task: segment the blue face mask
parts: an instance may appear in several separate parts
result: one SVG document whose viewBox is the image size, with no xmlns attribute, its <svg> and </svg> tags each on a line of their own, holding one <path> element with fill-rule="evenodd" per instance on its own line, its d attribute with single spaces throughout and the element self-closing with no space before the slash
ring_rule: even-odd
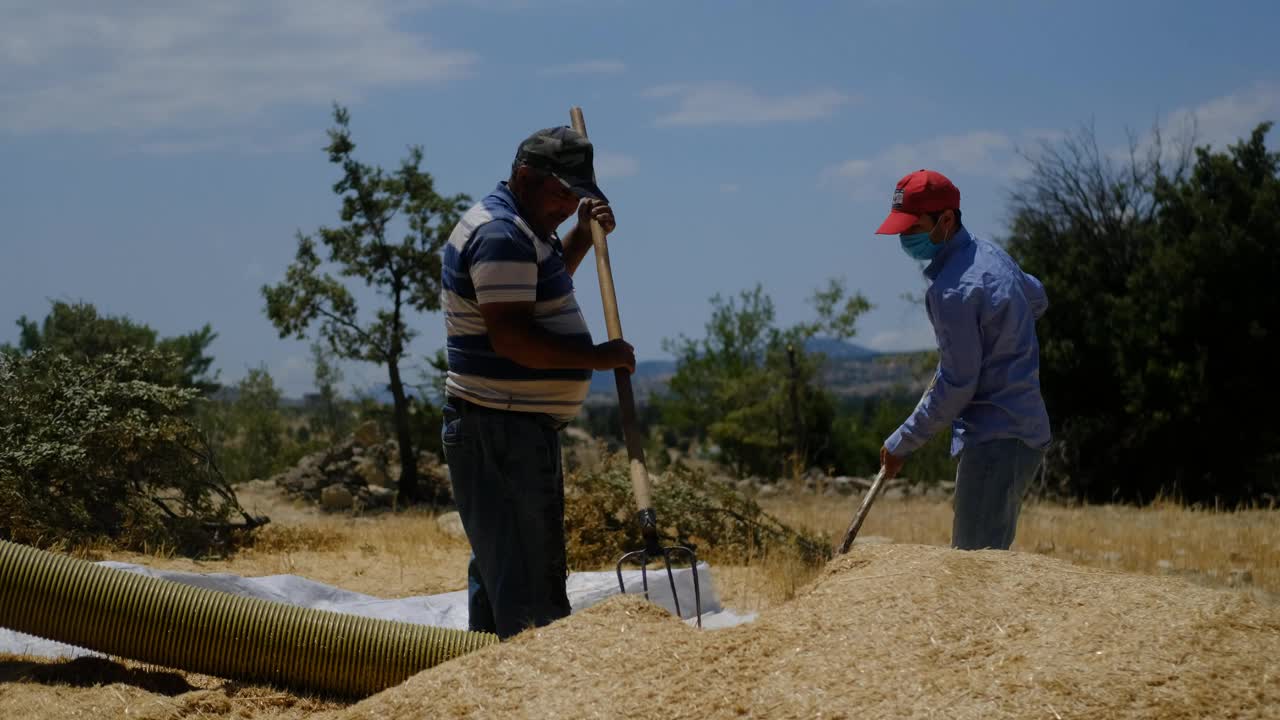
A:
<svg viewBox="0 0 1280 720">
<path fill-rule="evenodd" d="M 900 234 L 900 242 L 905 253 L 915 260 L 926 261 L 932 260 L 941 249 L 943 245 L 933 243 L 930 239 L 930 232 L 911 234 Z"/>
</svg>

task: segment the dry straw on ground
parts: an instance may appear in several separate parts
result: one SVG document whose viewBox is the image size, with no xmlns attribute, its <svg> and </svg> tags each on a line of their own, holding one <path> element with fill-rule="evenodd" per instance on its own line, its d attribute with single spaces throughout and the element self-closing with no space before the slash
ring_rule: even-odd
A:
<svg viewBox="0 0 1280 720">
<path fill-rule="evenodd" d="M 465 538 L 454 537 L 441 530 L 434 515 L 426 511 L 409 511 L 360 517 L 322 513 L 315 508 L 281 497 L 278 492 L 259 489 L 251 492 L 240 491 L 242 504 L 252 512 L 270 515 L 272 522 L 260 530 L 255 544 L 226 559 L 204 560 L 103 550 L 76 553 L 92 561 L 107 560 L 135 563 L 160 569 L 200 573 L 231 573 L 250 577 L 288 573 L 360 593 L 389 598 L 436 594 L 465 588 L 469 546 Z"/>
<path fill-rule="evenodd" d="M 967 552 L 912 545 L 865 546 L 833 562 L 818 581 L 792 601 L 763 612 L 755 623 L 714 632 L 692 630 L 633 597 L 616 598 L 584 613 L 418 675 L 406 683 L 327 717 L 341 720 L 437 717 L 658 717 L 707 719 L 735 717 L 1034 718 L 1131 718 L 1278 717 L 1280 707 L 1280 607 L 1243 594 L 1200 587 L 1177 578 L 1144 577 L 1076 567 L 1062 561 L 1023 553 Z"/>
<path fill-rule="evenodd" d="M 1069 506 L 1028 501 L 1023 508 L 1013 549 L 1043 554 L 1089 566 L 1151 574 L 1180 575 L 1202 584 L 1258 590 L 1280 600 L 1280 514 L 1277 509 L 1223 510 L 1188 507 L 1162 502 L 1142 507 L 1113 505 Z M 886 498 L 877 501 L 860 533 L 860 537 L 886 536 L 900 543 L 949 545 L 953 514 L 949 500 L 913 497 L 900 499 Z M 762 504 L 783 521 L 839 537 L 851 518 L 853 502 L 822 502 L 819 498 L 802 496 L 779 497 Z"/>
<path fill-rule="evenodd" d="M 300 696 L 269 687 L 238 684 L 207 676 L 152 667 L 130 662 L 124 664 L 97 658 L 81 658 L 73 661 L 51 662 L 45 659 L 4 656 L 0 658 L 0 718 L 23 718 L 27 720 L 93 720 L 118 718 L 132 720 L 210 720 L 214 718 L 252 718 L 256 720 L 297 720 L 314 717 L 321 711 L 343 707 L 343 703 L 324 698 Z"/>
<path fill-rule="evenodd" d="M 961 553 L 923 545 L 948 543 L 952 511 L 944 500 L 883 498 L 870 514 L 862 536 L 886 535 L 905 545 L 861 546 L 823 571 L 766 561 L 746 567 L 713 567 L 716 584 L 728 608 L 765 610 L 756 624 L 699 634 L 628 596 L 498 647 L 449 663 L 351 708 L 335 701 L 127 662 L 56 661 L 0 656 L 0 719 L 108 718 L 294 720 L 298 718 L 443 717 L 585 717 L 977 717 L 1083 718 L 1280 717 L 1280 604 L 1280 538 L 1275 510 L 1223 513 L 1164 506 L 1142 508 L 1028 506 L 1013 553 Z M 369 594 L 396 597 L 461 589 L 466 579 L 467 543 L 441 532 L 430 514 L 410 513 L 363 518 L 324 515 L 269 493 L 252 491 L 241 500 L 274 518 L 260 544 L 229 559 L 203 561 L 102 551 L 88 555 L 173 569 L 253 575 L 291 572 Z M 839 534 L 859 500 L 800 496 L 772 499 L 766 509 L 799 526 Z M 1211 590 L 1202 584 L 1224 585 L 1233 567 L 1251 568 L 1253 581 L 1229 590 Z M 1090 570 L 1080 564 L 1153 573 L 1156 577 Z M 1161 577 L 1159 561 L 1167 557 L 1179 577 Z"/>
</svg>

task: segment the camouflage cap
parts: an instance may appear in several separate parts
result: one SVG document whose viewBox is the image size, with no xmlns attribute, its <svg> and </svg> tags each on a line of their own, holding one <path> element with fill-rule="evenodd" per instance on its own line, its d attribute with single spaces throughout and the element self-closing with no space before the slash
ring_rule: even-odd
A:
<svg viewBox="0 0 1280 720">
<path fill-rule="evenodd" d="M 524 165 L 546 173 L 556 178 L 580 197 L 588 197 L 609 202 L 597 185 L 593 165 L 593 146 L 587 138 L 567 125 L 538 130 L 520 143 L 513 164 L 513 168 Z"/>
</svg>

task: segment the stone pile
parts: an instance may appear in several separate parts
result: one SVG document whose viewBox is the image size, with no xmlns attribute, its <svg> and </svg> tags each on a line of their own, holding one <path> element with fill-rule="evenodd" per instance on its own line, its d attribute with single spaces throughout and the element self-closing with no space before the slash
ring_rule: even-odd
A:
<svg viewBox="0 0 1280 720">
<path fill-rule="evenodd" d="M 373 423 L 365 423 L 341 443 L 303 457 L 295 466 L 270 480 L 290 495 L 319 505 L 322 509 L 332 512 L 356 512 L 396 507 L 401 471 L 398 445 L 395 440 L 384 440 Z M 419 488 L 424 500 L 439 505 L 452 504 L 452 496 L 447 467 L 432 452 L 419 452 L 417 458 Z"/>
</svg>

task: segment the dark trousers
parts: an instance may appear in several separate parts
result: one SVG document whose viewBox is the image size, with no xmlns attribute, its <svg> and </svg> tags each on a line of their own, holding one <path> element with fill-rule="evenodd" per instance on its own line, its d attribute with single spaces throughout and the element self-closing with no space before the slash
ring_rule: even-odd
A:
<svg viewBox="0 0 1280 720">
<path fill-rule="evenodd" d="M 1001 439 L 964 448 L 960 456 L 956 481 L 952 545 L 959 549 L 1009 549 L 1014 540 L 1021 507 L 1026 490 L 1044 460 L 1045 450 L 1032 448 L 1018 439 Z"/>
<path fill-rule="evenodd" d="M 469 626 L 472 631 L 492 632 L 505 639 L 529 627 L 545 625 L 571 613 L 565 587 L 567 572 L 564 526 L 564 494 L 559 431 L 563 424 L 546 415 L 489 409 L 449 397 L 444 407 L 442 440 L 456 503 L 473 552 L 468 570 Z"/>
</svg>

